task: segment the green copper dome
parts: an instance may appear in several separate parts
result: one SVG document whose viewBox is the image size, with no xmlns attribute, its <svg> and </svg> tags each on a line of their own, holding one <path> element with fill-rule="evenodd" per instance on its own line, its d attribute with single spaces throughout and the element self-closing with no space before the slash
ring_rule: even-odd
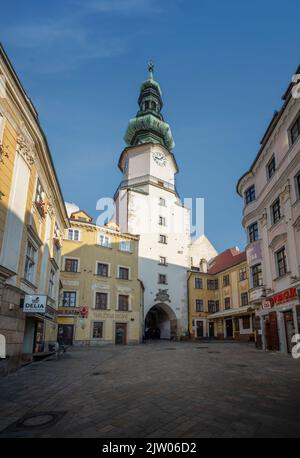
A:
<svg viewBox="0 0 300 458">
<path fill-rule="evenodd" d="M 152 142 L 161 144 L 169 150 L 173 149 L 175 145 L 173 139 L 170 127 L 164 120 L 160 110 L 163 108 L 162 94 L 160 86 L 153 78 L 153 64 L 149 63 L 149 78 L 141 84 L 140 93 L 138 103 L 140 108 L 135 118 L 130 120 L 124 139 L 128 147 L 129 146 L 135 146 L 144 143 Z"/>
</svg>

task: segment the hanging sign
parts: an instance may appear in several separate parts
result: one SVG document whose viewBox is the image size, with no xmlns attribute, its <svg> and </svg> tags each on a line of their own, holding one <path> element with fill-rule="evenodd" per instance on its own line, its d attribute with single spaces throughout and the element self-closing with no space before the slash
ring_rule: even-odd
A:
<svg viewBox="0 0 300 458">
<path fill-rule="evenodd" d="M 23 312 L 28 313 L 38 313 L 45 314 L 46 310 L 47 300 L 47 295 L 25 295 L 23 307 Z"/>
</svg>

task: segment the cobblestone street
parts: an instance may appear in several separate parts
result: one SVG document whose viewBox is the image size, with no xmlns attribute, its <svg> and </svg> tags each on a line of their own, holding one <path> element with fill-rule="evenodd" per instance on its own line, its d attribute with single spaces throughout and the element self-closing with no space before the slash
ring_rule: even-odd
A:
<svg viewBox="0 0 300 458">
<path fill-rule="evenodd" d="M 0 380 L 0 437 L 175 437 L 179 438 L 198 437 L 254 437 L 267 436 L 300 437 L 300 360 L 293 360 L 288 356 L 258 351 L 250 344 L 242 344 L 231 342 L 212 342 L 190 343 L 155 342 L 137 346 L 112 346 L 93 348 L 73 348 L 58 360 L 49 360 L 32 364 Z M 38 414 L 44 415 L 22 422 L 18 422 L 23 416 Z M 48 419 L 52 420 L 47 426 L 39 425 Z"/>
</svg>

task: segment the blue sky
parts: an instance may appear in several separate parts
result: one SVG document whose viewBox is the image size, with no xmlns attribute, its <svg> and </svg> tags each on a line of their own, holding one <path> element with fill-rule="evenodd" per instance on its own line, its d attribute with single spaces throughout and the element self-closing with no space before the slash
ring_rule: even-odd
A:
<svg viewBox="0 0 300 458">
<path fill-rule="evenodd" d="M 76 203 L 96 217 L 96 199 L 105 196 L 112 196 L 122 178 L 116 164 L 124 145 L 123 137 L 129 119 L 136 114 L 139 86 L 147 76 L 147 61 L 151 58 L 156 64 L 155 77 L 160 82 L 163 92 L 165 119 L 171 126 L 176 145 L 174 150 L 180 170 L 176 183 L 181 197 L 205 197 L 205 232 L 219 251 L 237 245 L 243 248 L 245 244 L 244 230 L 241 225 L 242 203 L 235 190 L 238 178 L 248 169 L 258 150 L 260 141 L 274 111 L 281 106 L 281 97 L 300 61 L 299 44 L 299 28 L 300 4 L 298 0 L 291 0 L 287 3 L 276 0 L 251 1 L 229 0 L 100 0 L 8 0 L 1 0 L 1 27 L 0 38 L 24 86 L 36 107 L 49 142 L 65 199 Z"/>
</svg>

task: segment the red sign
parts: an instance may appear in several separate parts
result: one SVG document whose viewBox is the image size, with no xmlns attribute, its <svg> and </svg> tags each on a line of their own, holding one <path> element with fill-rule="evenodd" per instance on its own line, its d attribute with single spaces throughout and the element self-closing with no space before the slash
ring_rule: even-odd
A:
<svg viewBox="0 0 300 458">
<path fill-rule="evenodd" d="M 88 307 L 82 306 L 84 307 L 81 307 L 79 312 L 82 317 L 87 317 L 88 315 Z"/>
<path fill-rule="evenodd" d="M 291 288 L 287 290 L 286 290 L 283 292 L 275 295 L 270 298 L 269 300 L 272 304 L 272 306 L 277 305 L 278 305 L 292 301 L 297 299 L 297 292 L 296 288 Z"/>
<path fill-rule="evenodd" d="M 272 302 L 269 300 L 265 300 L 267 301 L 263 301 L 262 304 L 262 309 L 264 310 L 268 310 L 272 308 Z"/>
</svg>

